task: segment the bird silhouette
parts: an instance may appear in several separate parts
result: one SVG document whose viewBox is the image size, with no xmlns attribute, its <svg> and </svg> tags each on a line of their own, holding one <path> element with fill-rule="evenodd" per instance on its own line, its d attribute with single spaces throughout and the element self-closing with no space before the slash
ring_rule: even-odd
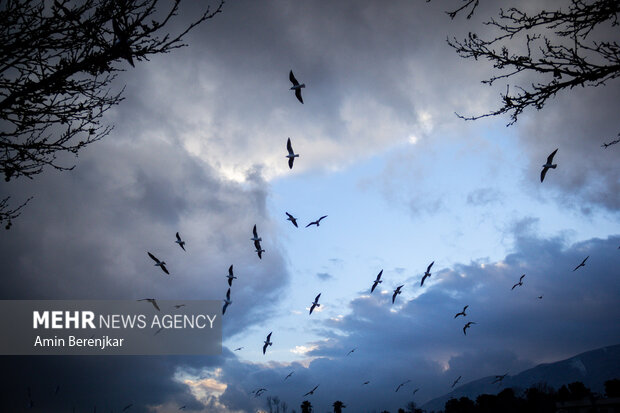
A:
<svg viewBox="0 0 620 413">
<path fill-rule="evenodd" d="M 423 286 L 425 279 L 431 276 L 430 270 L 434 263 L 434 260 L 427 268 L 426 272 L 425 272 L 420 285 Z"/>
<path fill-rule="evenodd" d="M 553 159 L 558 149 L 555 149 L 548 157 L 546 163 L 542 166 L 543 168 L 541 172 L 540 179 L 542 184 L 547 172 L 549 168 L 555 169 L 557 166 L 557 164 L 553 164 Z"/>
<path fill-rule="evenodd" d="M 295 95 L 299 101 L 303 104 L 304 103 L 302 97 L 301 92 L 301 88 L 305 88 L 305 84 L 300 84 L 295 77 L 291 69 L 289 76 L 289 79 L 293 85 L 290 89 L 295 91 Z"/>
<path fill-rule="evenodd" d="M 394 290 L 392 298 L 392 303 L 393 305 L 397 296 L 398 295 L 402 293 L 401 288 L 405 285 L 400 285 L 402 286 L 399 286 Z"/>
<path fill-rule="evenodd" d="M 230 298 L 230 289 L 229 287 L 226 294 L 226 298 L 222 301 L 224 301 L 224 304 L 222 310 L 222 315 L 224 315 L 227 308 L 231 303 L 232 305 L 232 301 Z"/>
<path fill-rule="evenodd" d="M 523 281 L 522 281 L 525 276 L 525 274 L 523 274 L 520 278 L 518 283 L 517 283 L 512 286 L 511 290 L 514 290 L 517 286 L 521 286 L 523 285 Z"/>
<path fill-rule="evenodd" d="M 228 275 L 225 277 L 227 277 L 229 286 L 232 286 L 232 280 L 238 278 L 234 276 L 233 271 L 233 265 L 230 265 L 228 272 Z"/>
<path fill-rule="evenodd" d="M 463 327 L 463 331 L 466 336 L 466 330 L 472 326 L 470 325 L 477 324 L 474 322 L 469 322 Z"/>
<path fill-rule="evenodd" d="M 382 282 L 381 278 L 383 270 L 381 270 L 378 274 L 376 278 L 373 283 L 372 287 L 371 288 L 371 294 L 380 282 L 381 284 Z"/>
<path fill-rule="evenodd" d="M 313 395 L 315 391 L 319 386 L 318 384 L 317 386 L 316 386 L 310 391 L 304 394 L 302 397 L 304 397 L 308 395 Z"/>
<path fill-rule="evenodd" d="M 397 388 L 396 387 L 395 392 L 398 392 L 400 388 L 406 384 L 407 383 L 411 381 L 412 380 L 407 380 L 404 382 L 399 384 Z"/>
<path fill-rule="evenodd" d="M 147 301 L 151 303 L 156 309 L 158 311 L 160 311 L 160 309 L 155 299 L 151 298 L 143 298 L 145 299 L 140 299 L 136 301 Z"/>
<path fill-rule="evenodd" d="M 468 307 L 468 305 L 466 305 L 461 312 L 455 314 L 457 315 L 454 316 L 455 320 L 457 317 L 463 315 L 461 316 L 466 316 L 467 314 L 466 315 L 466 310 Z"/>
<path fill-rule="evenodd" d="M 287 220 L 291 221 L 294 226 L 297 227 L 298 227 L 297 220 L 295 217 L 287 212 L 285 212 L 287 216 Z"/>
<path fill-rule="evenodd" d="M 179 245 L 185 252 L 184 244 L 185 246 L 185 241 L 182 240 L 179 234 L 179 232 L 177 232 L 176 235 L 176 239 L 175 243 L 179 244 Z"/>
<path fill-rule="evenodd" d="M 289 159 L 288 160 L 289 169 L 292 169 L 295 157 L 299 157 L 299 154 L 295 154 L 292 147 L 290 138 L 288 138 L 287 141 L 287 148 L 288 154 L 285 156 Z"/>
<path fill-rule="evenodd" d="M 577 270 L 577 269 L 581 267 L 585 267 L 585 263 L 589 257 L 588 255 L 580 264 L 576 267 L 575 268 L 573 271 L 573 272 Z"/>
<path fill-rule="evenodd" d="M 319 298 L 321 295 L 321 293 L 319 293 L 316 297 L 314 301 L 311 305 L 311 307 L 309 313 L 309 314 L 313 314 L 312 313 L 315 307 L 320 307 L 320 304 L 318 302 Z"/>
<path fill-rule="evenodd" d="M 264 355 L 266 352 L 267 347 L 272 345 L 273 344 L 270 340 L 272 333 L 271 331 L 267 336 L 265 342 L 264 340 L 263 353 Z"/>
<path fill-rule="evenodd" d="M 320 223 L 321 220 L 327 217 L 327 215 L 320 217 L 318 220 L 311 222 L 306 226 L 306 228 L 312 225 L 317 225 L 315 226 L 319 227 Z"/>
<path fill-rule="evenodd" d="M 169 275 L 169 272 L 166 267 L 166 263 L 163 261 L 161 261 L 152 254 L 151 253 L 147 251 L 148 256 L 154 261 L 155 261 L 155 266 L 157 266 L 161 268 L 165 273 Z"/>
<path fill-rule="evenodd" d="M 451 388 L 455 388 L 454 387 L 460 380 L 462 376 L 459 376 L 453 383 L 451 387 Z"/>
</svg>

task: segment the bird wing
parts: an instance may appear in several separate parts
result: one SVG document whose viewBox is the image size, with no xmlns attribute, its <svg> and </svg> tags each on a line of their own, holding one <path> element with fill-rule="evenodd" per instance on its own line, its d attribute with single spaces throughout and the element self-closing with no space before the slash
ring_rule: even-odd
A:
<svg viewBox="0 0 620 413">
<path fill-rule="evenodd" d="M 434 263 L 434 261 L 427 267 L 427 271 L 425 272 L 429 272 Z"/>
<path fill-rule="evenodd" d="M 313 222 L 309 223 L 306 227 L 306 228 L 314 224 L 316 224 L 316 222 Z"/>
<path fill-rule="evenodd" d="M 254 238 L 258 238 L 257 232 L 256 225 L 254 225 L 253 230 L 253 232 Z"/>
<path fill-rule="evenodd" d="M 466 305 L 465 307 L 464 305 L 463 312 L 464 313 L 468 307 L 468 305 Z"/>
<path fill-rule="evenodd" d="M 520 278 L 519 282 L 521 282 L 525 276 L 525 274 L 523 274 Z"/>
<path fill-rule="evenodd" d="M 303 100 L 301 93 L 301 88 L 299 88 L 295 90 L 295 95 L 299 101 L 303 104 L 304 103 Z"/>
<path fill-rule="evenodd" d="M 556 147 L 556 150 L 555 150 L 549 155 L 547 159 L 547 163 L 551 164 L 553 161 L 553 159 L 555 155 L 558 150 Z"/>
<path fill-rule="evenodd" d="M 156 299 L 151 299 L 153 300 L 149 300 L 158 311 L 160 311 L 160 309 L 158 305 L 155 300 Z"/>
<path fill-rule="evenodd" d="M 267 336 L 267 338 L 266 338 L 269 343 L 270 339 L 270 338 L 272 334 L 272 332 L 270 332 Z"/>
<path fill-rule="evenodd" d="M 371 293 L 372 293 L 378 284 L 377 280 L 376 282 L 375 280 L 371 289 Z"/>
<path fill-rule="evenodd" d="M 231 277 L 228 278 L 228 283 L 230 287 L 232 286 L 232 282 L 233 278 Z"/>
<path fill-rule="evenodd" d="M 327 215 L 321 217 L 316 221 L 319 222 L 323 219 L 327 217 Z"/>
<path fill-rule="evenodd" d="M 176 236 L 177 240 L 180 241 L 181 241 L 181 239 L 179 234 L 177 231 Z"/>
<path fill-rule="evenodd" d="M 421 285 L 422 287 L 425 280 L 428 276 L 425 274 L 422 279 L 421 282 L 420 286 Z"/>
<path fill-rule="evenodd" d="M 382 275 L 383 270 L 381 270 L 378 274 L 376 278 L 376 281 L 379 281 Z"/>
<path fill-rule="evenodd" d="M 544 166 L 541 172 L 540 179 L 542 183 L 544 179 L 547 172 L 549 168 L 545 167 Z"/>
<path fill-rule="evenodd" d="M 392 301 L 393 304 L 395 301 L 396 295 L 397 297 L 397 291 L 399 290 L 395 290 L 393 294 Z"/>
<path fill-rule="evenodd" d="M 285 213 L 288 217 L 290 220 L 294 220 L 295 219 L 290 213 L 286 212 Z"/>
<path fill-rule="evenodd" d="M 321 295 L 321 293 L 320 293 L 316 296 L 315 301 L 316 302 L 318 303 L 319 298 Z"/>
<path fill-rule="evenodd" d="M 160 259 L 157 259 L 154 255 L 149 252 L 147 252 L 148 256 L 157 263 L 161 262 L 158 260 Z"/>
<path fill-rule="evenodd" d="M 299 83 L 295 77 L 291 69 L 289 76 L 289 79 L 294 86 L 298 86 L 299 84 Z"/>
<path fill-rule="evenodd" d="M 288 163 L 289 169 L 292 169 L 294 162 L 294 157 L 292 157 L 288 159 Z"/>
<path fill-rule="evenodd" d="M 222 315 L 224 315 L 227 308 L 229 304 L 228 302 L 225 302 L 222 309 Z"/>
<path fill-rule="evenodd" d="M 263 354 L 267 353 L 266 352 L 266 348 L 267 350 L 268 345 L 266 342 L 263 347 Z"/>
<path fill-rule="evenodd" d="M 311 315 L 315 307 L 315 304 L 313 303 L 310 308 L 309 313 Z"/>
<path fill-rule="evenodd" d="M 230 300 L 230 293 L 231 289 L 229 288 L 227 291 L 226 296 L 227 300 Z"/>
<path fill-rule="evenodd" d="M 293 152 L 291 141 L 289 137 L 287 140 L 287 150 L 289 154 L 290 155 L 294 155 L 294 150 Z"/>
<path fill-rule="evenodd" d="M 169 275 L 169 272 L 165 266 L 166 265 L 161 264 L 163 265 L 160 265 L 161 269 L 167 274 Z"/>
<path fill-rule="evenodd" d="M 228 271 L 230 276 L 233 276 L 233 265 L 230 266 Z"/>
<path fill-rule="evenodd" d="M 514 290 L 515 287 L 519 285 L 519 283 L 516 283 L 516 284 L 512 286 L 511 290 Z"/>
</svg>

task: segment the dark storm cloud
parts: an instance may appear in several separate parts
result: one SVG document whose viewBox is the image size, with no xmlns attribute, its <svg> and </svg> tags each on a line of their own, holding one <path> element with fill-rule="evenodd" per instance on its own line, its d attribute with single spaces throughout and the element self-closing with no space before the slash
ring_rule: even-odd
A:
<svg viewBox="0 0 620 413">
<path fill-rule="evenodd" d="M 415 400 L 421 402 L 448 392 L 453 381 L 461 374 L 464 382 L 495 374 L 517 373 L 538 363 L 555 361 L 592 349 L 620 342 L 620 335 L 614 327 L 620 307 L 617 300 L 620 288 L 617 278 L 620 256 L 617 250 L 620 238 L 594 239 L 570 245 L 561 238 L 541 239 L 534 235 L 531 222 L 514 227 L 516 240 L 515 251 L 498 262 L 482 264 L 477 262 L 438 269 L 428 287 L 415 299 L 410 298 L 419 287 L 409 282 L 403 289 L 402 306 L 392 305 L 390 294 L 359 297 L 350 303 L 351 313 L 339 319 L 328 319 L 322 336 L 328 340 L 315 343 L 318 347 L 307 354 L 317 358 L 305 369 L 296 372 L 299 382 L 282 385 L 279 381 L 292 367 L 268 369 L 278 372 L 271 377 L 265 370 L 262 383 L 284 400 L 301 402 L 299 391 L 322 383 L 312 400 L 313 405 L 327 408 L 333 400 L 343 400 L 354 411 L 381 409 L 393 410 L 413 399 L 411 392 L 419 386 Z M 573 272 L 573 268 L 587 255 L 591 255 L 585 267 Z M 466 317 L 453 318 L 465 305 L 469 305 Z M 466 321 L 476 321 L 464 336 L 462 329 Z M 395 394 L 396 385 L 406 380 L 413 381 Z M 510 290 L 524 272 L 523 286 Z M 369 386 L 361 387 L 365 380 L 370 380 Z M 346 356 L 353 347 L 357 351 Z"/>
</svg>

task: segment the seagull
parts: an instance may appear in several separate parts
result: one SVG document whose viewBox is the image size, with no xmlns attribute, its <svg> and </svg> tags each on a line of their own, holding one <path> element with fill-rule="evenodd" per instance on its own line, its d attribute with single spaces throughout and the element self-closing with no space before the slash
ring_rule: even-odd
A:
<svg viewBox="0 0 620 413">
<path fill-rule="evenodd" d="M 228 288 L 226 295 L 226 299 L 222 300 L 224 301 L 224 304 L 222 310 L 222 315 L 224 315 L 227 308 L 231 303 L 232 305 L 232 301 L 230 298 L 230 288 Z"/>
<path fill-rule="evenodd" d="M 178 309 L 182 307 L 186 306 L 186 304 L 180 304 L 178 305 L 174 305 L 175 308 Z"/>
<path fill-rule="evenodd" d="M 232 286 L 232 280 L 238 278 L 233 275 L 233 266 L 232 264 L 229 268 L 228 273 L 229 273 L 227 277 L 228 278 L 228 282 L 229 286 Z"/>
<path fill-rule="evenodd" d="M 296 218 L 287 212 L 285 212 L 288 217 L 287 220 L 291 221 L 294 226 L 297 227 L 298 227 L 297 220 Z"/>
<path fill-rule="evenodd" d="M 287 155 L 289 168 L 292 169 L 295 157 L 299 157 L 299 154 L 295 154 L 292 148 L 290 137 L 289 137 L 287 141 L 287 147 L 288 155 Z"/>
<path fill-rule="evenodd" d="M 577 270 L 577 269 L 581 267 L 585 267 L 585 264 L 586 260 L 590 257 L 588 256 L 576 267 L 575 268 L 573 271 L 573 272 Z"/>
<path fill-rule="evenodd" d="M 235 349 L 233 350 L 235 351 L 239 351 L 243 349 L 245 347 L 239 347 Z"/>
<path fill-rule="evenodd" d="M 262 252 L 265 252 L 264 248 L 263 250 L 262 248 L 259 241 L 255 241 L 254 243 L 255 247 L 255 251 L 258 255 L 259 259 L 262 259 Z"/>
<path fill-rule="evenodd" d="M 147 251 L 148 256 L 153 260 L 155 261 L 155 266 L 159 266 L 165 273 L 169 275 L 169 273 L 166 267 L 165 268 L 166 263 L 163 261 L 161 261 L 152 254 L 151 253 Z"/>
<path fill-rule="evenodd" d="M 548 169 L 552 168 L 555 169 L 557 166 L 557 164 L 552 164 L 553 160 L 553 158 L 558 150 L 559 149 L 555 149 L 548 157 L 546 163 L 542 166 L 543 168 L 541 172 L 540 178 L 542 183 L 548 170 Z"/>
<path fill-rule="evenodd" d="M 404 382 L 400 384 L 399 384 L 395 391 L 395 392 L 399 392 L 398 391 L 402 386 L 411 381 L 412 380 L 408 380 Z"/>
<path fill-rule="evenodd" d="M 522 286 L 523 284 L 523 282 L 522 281 L 525 276 L 525 274 L 523 274 L 520 278 L 518 283 L 516 283 L 511 289 L 511 290 L 515 290 L 513 289 L 518 286 Z"/>
<path fill-rule="evenodd" d="M 303 101 L 301 93 L 301 88 L 305 88 L 305 84 L 300 85 L 296 78 L 291 70 L 289 75 L 289 79 L 293 85 L 290 89 L 295 91 L 295 95 L 299 101 L 303 104 Z"/>
<path fill-rule="evenodd" d="M 378 274 L 376 278 L 373 283 L 371 290 L 371 294 L 380 282 L 381 284 L 382 282 L 381 278 L 383 270 L 381 270 Z"/>
<path fill-rule="evenodd" d="M 308 395 L 313 395 L 315 390 L 320 386 L 318 385 L 316 386 L 310 391 L 304 394 L 302 397 L 304 397 Z"/>
<path fill-rule="evenodd" d="M 314 301 L 311 305 L 311 307 L 309 313 L 309 314 L 313 314 L 312 313 L 315 307 L 320 307 L 320 304 L 318 302 L 319 298 L 321 295 L 321 293 L 319 293 L 316 297 Z"/>
<path fill-rule="evenodd" d="M 392 304 L 394 304 L 396 296 L 399 294 L 401 294 L 401 288 L 405 285 L 400 285 L 402 286 L 398 286 L 394 291 L 392 299 Z"/>
<path fill-rule="evenodd" d="M 255 398 L 260 397 L 263 393 L 267 391 L 267 389 L 265 388 L 261 388 L 257 390 L 256 390 L 255 394 Z"/>
<path fill-rule="evenodd" d="M 537 297 L 539 298 L 537 299 L 542 299 L 543 297 L 543 295 L 541 295 Z"/>
<path fill-rule="evenodd" d="M 285 381 L 290 377 L 293 375 L 294 371 L 290 372 L 285 378 L 284 381 Z"/>
<path fill-rule="evenodd" d="M 366 385 L 370 383 L 370 381 L 366 381 L 361 385 Z"/>
<path fill-rule="evenodd" d="M 468 305 L 467 305 L 463 308 L 462 312 L 457 313 L 454 317 L 456 319 L 457 317 L 462 315 L 463 316 L 467 316 L 466 311 L 466 310 L 468 307 Z"/>
<path fill-rule="evenodd" d="M 462 376 L 459 376 L 453 383 L 451 387 L 451 388 L 455 388 L 453 387 L 458 383 Z"/>
<path fill-rule="evenodd" d="M 132 67 L 135 67 L 132 56 L 132 53 L 127 34 L 121 30 L 116 19 L 112 19 L 113 26 L 113 30 L 116 38 L 112 46 L 119 50 L 119 56 L 123 58 L 129 62 Z"/>
<path fill-rule="evenodd" d="M 321 220 L 327 217 L 327 215 L 324 216 L 320 217 L 319 219 L 310 223 L 306 226 L 306 228 L 312 225 L 316 225 L 317 227 L 321 226 L 319 225 Z"/>
<path fill-rule="evenodd" d="M 492 383 L 493 384 L 498 383 L 499 385 L 508 374 L 507 372 L 506 374 L 502 375 L 497 375 L 496 374 L 495 379 Z"/>
<path fill-rule="evenodd" d="M 182 240 L 178 232 L 176 234 L 176 239 L 175 243 L 179 244 L 179 245 L 185 252 L 184 244 L 185 246 L 185 241 L 182 241 Z"/>
<path fill-rule="evenodd" d="M 265 342 L 264 340 L 263 353 L 264 355 L 266 352 L 267 347 L 272 345 L 273 344 L 270 340 L 270 338 L 272 334 L 272 332 L 270 332 L 267 336 Z"/>
<path fill-rule="evenodd" d="M 147 301 L 151 303 L 159 312 L 160 310 L 160 309 L 155 299 L 151 298 L 147 298 L 143 299 L 136 300 L 138 301 Z"/>
<path fill-rule="evenodd" d="M 346 356 L 347 356 L 354 352 L 357 348 L 354 348 L 348 352 Z"/>
<path fill-rule="evenodd" d="M 466 336 L 466 330 L 473 324 L 477 324 L 474 322 L 469 322 L 464 326 L 463 331 Z"/>
<path fill-rule="evenodd" d="M 434 260 L 427 268 L 426 272 L 425 272 L 423 277 L 421 281 L 421 285 L 422 287 L 425 280 L 425 279 L 431 276 L 430 270 L 434 263 Z"/>
<path fill-rule="evenodd" d="M 124 407 L 122 411 L 126 411 L 127 410 L 133 406 L 133 404 L 128 404 L 128 405 Z"/>
<path fill-rule="evenodd" d="M 258 237 L 257 232 L 256 225 L 254 225 L 253 230 L 253 237 L 250 239 L 256 243 L 262 241 L 262 238 Z"/>
</svg>

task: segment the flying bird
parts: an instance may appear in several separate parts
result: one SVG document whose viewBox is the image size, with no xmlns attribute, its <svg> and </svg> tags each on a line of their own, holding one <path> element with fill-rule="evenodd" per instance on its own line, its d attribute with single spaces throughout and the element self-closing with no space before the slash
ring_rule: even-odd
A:
<svg viewBox="0 0 620 413">
<path fill-rule="evenodd" d="M 421 285 L 422 287 L 425 280 L 425 279 L 431 276 L 430 270 L 434 263 L 434 260 L 427 268 L 426 272 L 425 272 L 423 277 L 421 281 Z"/>
<path fill-rule="evenodd" d="M 264 355 L 266 352 L 267 347 L 272 345 L 273 344 L 270 340 L 272 333 L 271 331 L 267 336 L 265 342 L 264 340 L 263 353 Z"/>
<path fill-rule="evenodd" d="M 543 297 L 543 295 L 541 295 L 537 297 L 539 298 L 537 299 L 542 299 Z"/>
<path fill-rule="evenodd" d="M 182 240 L 179 234 L 179 232 L 177 232 L 176 235 L 176 239 L 175 243 L 179 244 L 179 245 L 185 252 L 184 244 L 185 246 L 185 241 Z"/>
<path fill-rule="evenodd" d="M 186 304 L 180 304 L 178 305 L 174 305 L 175 308 L 178 309 L 182 307 L 186 306 Z"/>
<path fill-rule="evenodd" d="M 371 294 L 380 282 L 381 284 L 382 282 L 381 278 L 383 270 L 381 270 L 378 274 L 376 278 L 373 283 L 371 290 Z"/>
<path fill-rule="evenodd" d="M 255 247 L 255 251 L 260 259 L 262 259 L 262 252 L 265 252 L 264 248 L 263 250 L 262 248 L 259 241 L 255 241 L 254 243 Z"/>
<path fill-rule="evenodd" d="M 328 216 L 327 215 L 320 217 L 318 220 L 311 222 L 306 226 L 306 228 L 312 225 L 316 225 L 318 228 L 320 225 L 320 221 Z"/>
<path fill-rule="evenodd" d="M 267 389 L 266 388 L 262 388 L 257 390 L 256 390 L 255 394 L 255 398 L 260 397 L 263 393 L 267 391 Z"/>
<path fill-rule="evenodd" d="M 147 251 L 148 256 L 153 260 L 155 261 L 155 266 L 159 266 L 165 273 L 169 275 L 169 272 L 166 267 L 166 263 L 163 261 L 161 261 L 152 254 L 151 253 Z"/>
<path fill-rule="evenodd" d="M 553 164 L 553 158 L 558 150 L 559 149 L 555 149 L 548 157 L 546 163 L 542 166 L 543 168 L 541 172 L 540 178 L 542 183 L 548 170 L 548 169 L 553 168 L 554 170 L 557 166 L 557 164 Z"/>
<path fill-rule="evenodd" d="M 229 286 L 232 286 L 232 280 L 238 278 L 233 275 L 233 266 L 232 264 L 229 268 L 228 273 L 228 277 L 227 275 L 228 281 Z"/>
<path fill-rule="evenodd" d="M 222 310 L 222 315 L 224 315 L 227 308 L 231 303 L 232 305 L 232 301 L 230 298 L 230 289 L 229 287 L 226 294 L 226 298 L 222 301 L 224 301 L 224 304 Z"/>
<path fill-rule="evenodd" d="M 254 225 L 253 230 L 253 237 L 250 239 L 256 243 L 262 241 L 262 238 L 258 237 L 256 225 Z"/>
<path fill-rule="evenodd" d="M 419 388 L 415 388 L 417 389 L 414 389 L 412 394 L 415 395 L 419 390 Z"/>
<path fill-rule="evenodd" d="M 122 411 L 126 411 L 127 410 L 133 406 L 133 404 L 128 404 L 130 405 L 125 406 Z"/>
<path fill-rule="evenodd" d="M 239 347 L 235 349 L 233 350 L 235 351 L 239 351 L 243 349 L 245 347 Z"/>
<path fill-rule="evenodd" d="M 287 220 L 291 221 L 294 226 L 297 227 L 298 227 L 297 220 L 296 218 L 287 212 L 285 212 L 288 217 Z"/>
<path fill-rule="evenodd" d="M 509 374 L 507 373 L 503 375 L 496 375 L 494 381 L 493 380 L 492 384 L 498 383 L 501 384 L 501 383 L 506 376 Z"/>
<path fill-rule="evenodd" d="M 399 384 L 395 391 L 395 392 L 399 392 L 398 391 L 402 386 L 411 381 L 412 380 L 408 380 L 404 382 L 400 384 Z"/>
<path fill-rule="evenodd" d="M 469 322 L 463 327 L 463 331 L 466 336 L 466 330 L 473 324 L 477 324 L 474 322 Z"/>
<path fill-rule="evenodd" d="M 573 271 L 573 272 L 577 270 L 577 269 L 581 267 L 585 267 L 585 264 L 586 260 L 590 257 L 588 256 L 576 267 L 575 268 Z"/>
<path fill-rule="evenodd" d="M 160 311 L 160 309 L 155 299 L 151 298 L 147 298 L 143 299 L 136 300 L 138 301 L 147 301 L 151 303 L 156 309 L 158 311 Z"/>
<path fill-rule="evenodd" d="M 313 395 L 315 390 L 320 386 L 318 385 L 316 386 L 310 391 L 304 394 L 302 397 L 304 397 L 308 395 Z"/>
<path fill-rule="evenodd" d="M 454 317 L 456 319 L 457 317 L 462 315 L 463 316 L 467 316 L 466 311 L 466 310 L 468 307 L 468 305 L 467 305 L 463 308 L 462 312 L 457 313 Z"/>
<path fill-rule="evenodd" d="M 358 348 L 353 348 L 353 349 L 349 351 L 346 355 L 347 356 L 354 352 L 356 352 L 354 351 Z"/>
<path fill-rule="evenodd" d="M 370 383 L 370 381 L 366 381 L 361 385 L 366 385 Z"/>
<path fill-rule="evenodd" d="M 289 169 L 292 169 L 295 157 L 299 157 L 299 154 L 295 154 L 292 147 L 290 137 L 289 137 L 287 141 L 287 147 L 288 155 L 285 156 L 289 159 L 288 160 Z"/>
<path fill-rule="evenodd" d="M 289 76 L 289 79 L 293 85 L 290 89 L 295 91 L 295 95 L 299 101 L 303 104 L 304 103 L 302 97 L 301 92 L 301 88 L 305 88 L 305 84 L 299 84 L 292 71 L 291 69 Z"/>
<path fill-rule="evenodd" d="M 455 388 L 454 387 L 460 380 L 462 376 L 459 376 L 453 383 L 451 387 L 451 388 Z"/>
<path fill-rule="evenodd" d="M 309 313 L 309 314 L 313 314 L 312 313 L 315 307 L 320 307 L 320 304 L 318 302 L 319 298 L 321 295 L 321 293 L 319 293 L 316 297 L 314 301 L 311 305 L 311 307 Z"/>
<path fill-rule="evenodd" d="M 285 378 L 284 381 L 285 381 L 290 377 L 293 375 L 294 371 L 290 372 Z"/>
<path fill-rule="evenodd" d="M 392 303 L 393 305 L 398 294 L 401 294 L 401 288 L 405 285 L 400 285 L 402 286 L 398 286 L 394 291 L 392 298 Z"/>
<path fill-rule="evenodd" d="M 518 283 L 514 284 L 511 289 L 512 290 L 518 286 L 522 286 L 523 284 L 523 282 L 522 281 L 525 276 L 525 274 L 523 274 L 520 278 Z"/>
</svg>

